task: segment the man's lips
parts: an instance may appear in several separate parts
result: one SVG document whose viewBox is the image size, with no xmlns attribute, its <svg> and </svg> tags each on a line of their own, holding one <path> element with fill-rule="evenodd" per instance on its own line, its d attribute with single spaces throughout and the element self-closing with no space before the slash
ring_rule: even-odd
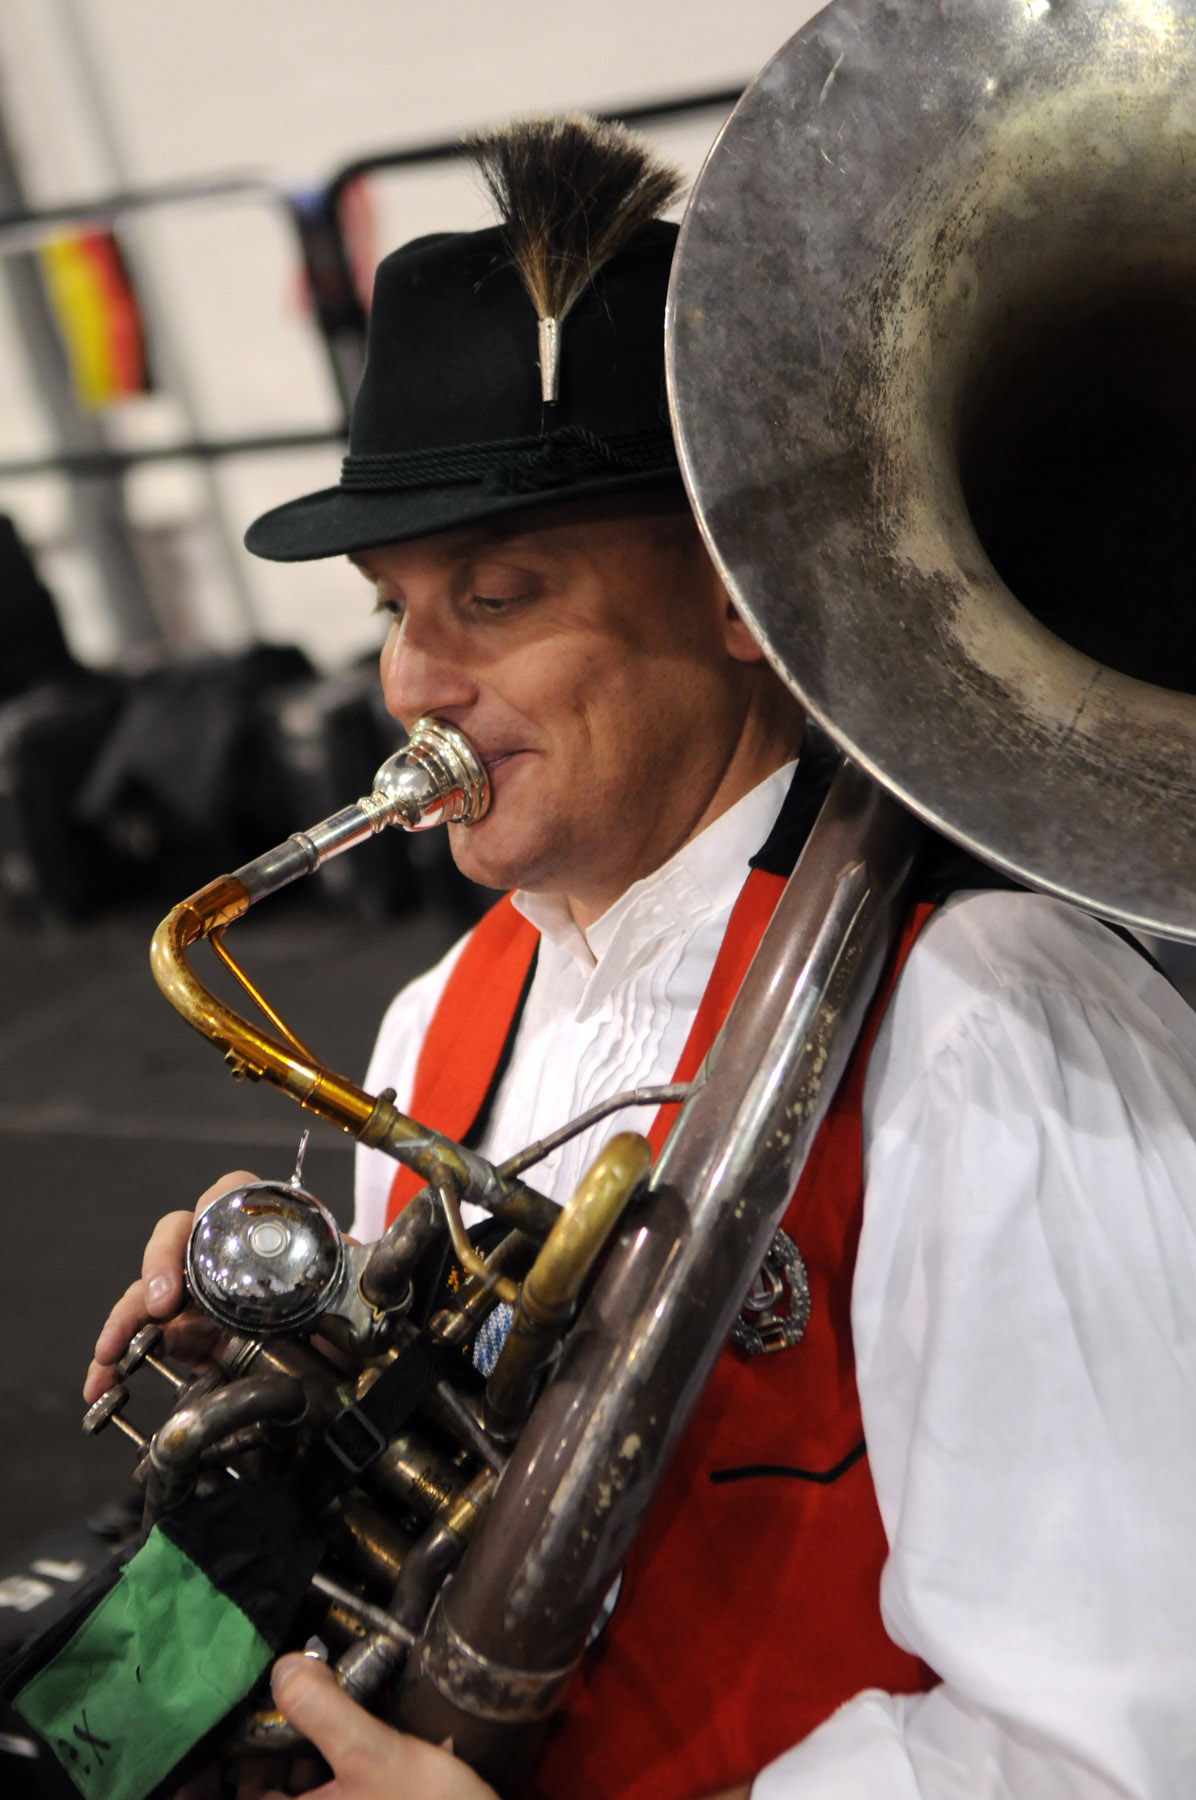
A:
<svg viewBox="0 0 1196 1800">
<path fill-rule="evenodd" d="M 482 759 L 491 777 L 503 766 L 526 752 L 519 748 L 485 755 Z"/>
</svg>

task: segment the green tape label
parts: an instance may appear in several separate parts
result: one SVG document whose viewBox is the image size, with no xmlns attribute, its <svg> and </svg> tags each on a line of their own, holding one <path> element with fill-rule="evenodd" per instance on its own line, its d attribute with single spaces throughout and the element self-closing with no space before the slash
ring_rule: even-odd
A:
<svg viewBox="0 0 1196 1800">
<path fill-rule="evenodd" d="M 73 1638 L 26 1685 L 13 1701 L 18 1712 L 45 1737 L 85 1800 L 141 1800 L 248 1692 L 272 1659 L 274 1652 L 237 1605 L 224 1596 L 185 1554 L 156 1528 Z"/>
</svg>

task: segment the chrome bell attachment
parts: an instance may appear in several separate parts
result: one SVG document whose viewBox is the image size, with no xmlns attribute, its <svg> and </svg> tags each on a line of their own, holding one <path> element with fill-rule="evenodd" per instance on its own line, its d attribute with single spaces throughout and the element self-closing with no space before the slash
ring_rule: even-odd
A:
<svg viewBox="0 0 1196 1800">
<path fill-rule="evenodd" d="M 318 1329 L 355 1353 L 368 1355 L 388 1341 L 394 1323 L 410 1306 L 410 1288 L 395 1302 L 376 1305 L 361 1293 L 361 1275 L 374 1246 L 347 1245 L 333 1216 L 300 1182 L 308 1135 L 304 1132 L 295 1169 L 289 1181 L 257 1181 L 234 1188 L 214 1200 L 192 1227 L 185 1260 L 186 1281 L 198 1306 L 227 1332 L 253 1342 Z"/>
<path fill-rule="evenodd" d="M 337 1223 L 325 1207 L 299 1184 L 307 1137 L 304 1132 L 295 1171 L 287 1182 L 263 1181 L 243 1184 L 218 1197 L 195 1222 L 188 1245 L 185 1264 L 187 1283 L 200 1307 L 227 1331 L 258 1339 L 299 1331 L 314 1325 L 327 1311 L 341 1283 L 346 1251 Z"/>
</svg>

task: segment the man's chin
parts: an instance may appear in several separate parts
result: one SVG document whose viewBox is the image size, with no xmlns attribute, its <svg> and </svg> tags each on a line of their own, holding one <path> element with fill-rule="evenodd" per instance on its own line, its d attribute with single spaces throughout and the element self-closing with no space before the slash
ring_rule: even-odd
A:
<svg viewBox="0 0 1196 1800">
<path fill-rule="evenodd" d="M 498 831 L 488 832 L 487 826 L 497 822 L 485 818 L 474 825 L 450 825 L 448 829 L 451 854 L 460 873 L 477 885 L 502 891 L 544 886 L 544 856 L 537 856 L 529 845 L 510 843 Z"/>
</svg>

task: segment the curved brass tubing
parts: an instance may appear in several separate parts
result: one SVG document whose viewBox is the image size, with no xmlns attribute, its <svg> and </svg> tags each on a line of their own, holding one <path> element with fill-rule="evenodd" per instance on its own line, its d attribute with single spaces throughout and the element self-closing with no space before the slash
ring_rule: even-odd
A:
<svg viewBox="0 0 1196 1800">
<path fill-rule="evenodd" d="M 204 986 L 186 961 L 191 945 L 220 931 L 247 911 L 251 901 L 246 887 L 233 876 L 223 875 L 174 907 L 154 933 L 150 950 L 151 969 L 162 993 L 191 1026 L 223 1049 L 235 1072 L 271 1083 L 323 1118 L 357 1136 L 367 1126 L 376 1102 L 362 1089 L 273 1038 L 229 1007 Z M 420 1129 L 408 1120 L 413 1137 Z"/>
<path fill-rule="evenodd" d="M 521 1425 L 534 1400 L 542 1375 L 577 1307 L 597 1257 L 617 1225 L 628 1202 L 650 1173 L 652 1153 L 645 1137 L 625 1131 L 612 1138 L 589 1168 L 538 1254 L 519 1291 L 512 1323 L 486 1389 L 486 1422 L 497 1435 L 507 1437 Z"/>
<path fill-rule="evenodd" d="M 154 978 L 167 999 L 193 1028 L 222 1048 L 234 1074 L 268 1082 L 323 1119 L 416 1170 L 426 1181 L 447 1166 L 459 1192 L 489 1209 L 504 1222 L 542 1242 L 560 1216 L 560 1207 L 522 1183 L 500 1178 L 488 1163 L 397 1110 L 386 1092 L 376 1097 L 321 1063 L 271 1014 L 272 1021 L 290 1042 L 268 1034 L 207 990 L 188 963 L 188 951 L 198 940 L 212 937 L 246 912 L 253 900 L 248 887 L 235 875 L 223 875 L 174 907 L 153 935 L 150 957 Z M 252 995 L 257 992 L 224 950 L 222 957 Z"/>
<path fill-rule="evenodd" d="M 623 1132 L 613 1137 L 597 1156 L 559 1218 L 522 1285 L 521 1304 L 531 1320 L 552 1326 L 573 1313 L 596 1259 L 635 1191 L 646 1180 L 653 1158 L 647 1139 L 637 1133 Z"/>
</svg>

